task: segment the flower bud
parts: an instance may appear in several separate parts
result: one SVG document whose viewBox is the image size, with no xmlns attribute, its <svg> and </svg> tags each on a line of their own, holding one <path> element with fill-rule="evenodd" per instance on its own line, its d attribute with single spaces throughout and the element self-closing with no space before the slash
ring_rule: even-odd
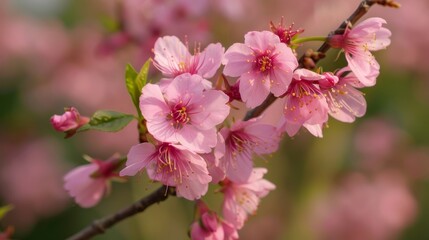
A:
<svg viewBox="0 0 429 240">
<path fill-rule="evenodd" d="M 71 136 L 75 134 L 76 130 L 85 124 L 89 122 L 89 118 L 87 117 L 80 116 L 80 115 L 76 108 L 72 107 L 68 108 L 65 108 L 65 113 L 61 115 L 53 115 L 50 120 L 52 125 L 56 131 L 65 132 L 67 133 L 66 138 Z"/>
<path fill-rule="evenodd" d="M 319 85 L 321 89 L 329 89 L 333 87 L 338 83 L 339 79 L 339 78 L 332 73 L 330 72 L 326 72 L 322 74 L 325 78 L 318 81 Z"/>
</svg>

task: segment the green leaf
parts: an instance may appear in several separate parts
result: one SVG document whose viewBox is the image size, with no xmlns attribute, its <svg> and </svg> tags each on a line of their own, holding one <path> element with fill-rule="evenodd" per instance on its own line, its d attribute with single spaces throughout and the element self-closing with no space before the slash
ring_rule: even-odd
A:
<svg viewBox="0 0 429 240">
<path fill-rule="evenodd" d="M 150 63 L 151 59 L 148 59 L 142 67 L 139 73 L 129 64 L 128 63 L 125 69 L 125 83 L 127 87 L 128 93 L 130 94 L 131 98 L 139 116 L 139 118 L 143 118 L 142 117 L 139 106 L 139 102 L 140 96 L 142 92 L 142 88 L 146 85 L 147 81 L 147 76 L 149 72 Z"/>
<path fill-rule="evenodd" d="M 11 205 L 5 205 L 7 206 L 0 207 L 0 219 L 1 219 L 5 216 L 7 212 L 11 211 L 13 208 L 13 206 Z"/>
<path fill-rule="evenodd" d="M 141 93 L 142 88 L 146 85 L 147 81 L 148 74 L 151 61 L 151 59 L 148 59 L 142 67 L 138 75 L 137 74 L 136 82 L 135 80 L 136 85 L 140 92 Z M 140 98 L 140 95 L 139 96 Z"/>
<path fill-rule="evenodd" d="M 94 113 L 90 120 L 90 122 L 86 124 L 79 128 L 78 132 L 89 130 L 96 130 L 110 132 L 114 132 L 118 131 L 122 129 L 130 123 L 135 117 L 132 115 L 122 113 L 113 111 L 102 111 L 102 110 Z"/>
<path fill-rule="evenodd" d="M 136 79 L 138 74 L 137 73 L 133 67 L 129 64 L 126 65 L 125 76 L 126 86 L 134 105 L 135 105 L 136 108 L 139 109 L 139 97 L 141 93 L 141 89 L 139 90 L 135 82 L 135 78 Z"/>
</svg>

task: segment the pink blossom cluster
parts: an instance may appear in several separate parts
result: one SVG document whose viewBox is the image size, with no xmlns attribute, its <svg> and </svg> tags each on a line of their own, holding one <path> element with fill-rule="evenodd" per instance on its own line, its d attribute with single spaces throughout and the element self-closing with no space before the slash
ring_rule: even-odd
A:
<svg viewBox="0 0 429 240">
<path fill-rule="evenodd" d="M 192 54 L 189 50 L 189 42 L 184 43 L 175 36 L 160 37 L 154 42 L 152 63 L 163 75 L 159 81 L 145 84 L 142 88 L 138 104 L 141 115 L 139 119 L 143 126 L 139 126 L 142 143 L 132 146 L 128 153 L 125 167 L 119 172 L 120 176 L 133 176 L 145 170 L 150 179 L 175 189 L 176 196 L 197 201 L 197 218 L 190 230 L 192 239 L 238 239 L 237 230 L 241 229 L 250 215 L 255 213 L 261 199 L 276 186 L 263 178 L 268 169 L 254 167 L 253 157 L 276 152 L 283 132 L 293 137 L 302 126 L 318 137 L 322 137 L 322 129 L 330 116 L 340 121 L 351 122 L 365 114 L 366 102 L 359 88 L 373 86 L 379 73 L 379 66 L 371 52 L 389 46 L 390 31 L 381 26 L 386 22 L 380 18 L 370 18 L 352 28 L 348 27 L 343 34 L 331 36 L 325 40 L 333 47 L 343 49 L 349 65 L 334 72 L 314 71 L 301 66 L 294 51 L 299 45 L 293 42 L 303 30 L 294 30 L 280 25 L 276 27 L 272 25 L 272 31 L 250 31 L 244 37 L 244 43 L 235 43 L 225 51 L 221 43 L 211 43 L 204 50 L 196 43 Z M 65 177 L 66 188 L 80 206 L 87 207 L 95 205 L 108 189 L 107 184 L 112 177 L 116 177 L 119 164 L 115 161 L 93 161 L 88 165 L 76 168 Z M 246 121 L 228 119 L 233 101 L 243 101 L 248 108 L 258 108 L 269 96 L 278 98 L 283 104 L 283 114 L 278 126 L 263 123 L 260 117 L 253 117 Z M 222 205 L 222 217 L 210 209 L 200 200 L 208 191 L 210 183 L 220 185 L 224 197 Z M 76 115 L 71 113 L 53 117 L 52 122 L 55 128 L 62 131 L 73 131 L 81 126 Z M 223 64 L 223 70 L 217 84 L 213 84 L 213 79 Z M 231 86 L 227 77 L 237 78 L 236 83 Z M 222 89 L 221 80 L 226 87 Z"/>
<path fill-rule="evenodd" d="M 226 51 L 223 63 L 225 67 L 223 73 L 228 76 L 238 77 L 239 90 L 241 98 L 249 108 L 260 106 L 270 93 L 284 101 L 284 114 L 278 129 L 283 132 L 287 132 L 290 136 L 294 136 L 302 126 L 306 128 L 315 136 L 322 137 L 322 127 L 328 120 L 329 115 L 340 121 L 347 122 L 353 122 L 355 118 L 363 116 L 366 110 L 366 102 L 362 94 L 357 88 L 367 87 L 375 85 L 376 79 L 379 74 L 379 65 L 370 51 L 381 50 L 390 44 L 390 31 L 381 25 L 386 22 L 380 18 L 370 18 L 351 28 L 347 28 L 343 34 L 332 35 L 328 41 L 333 48 L 340 48 L 344 51 L 349 65 L 333 73 L 329 72 L 320 73 L 303 68 L 299 68 L 297 60 L 292 50 L 287 43 L 294 44 L 289 40 L 300 32 L 296 29 L 294 32 L 291 28 L 273 27 L 273 32 L 250 32 L 246 34 L 244 43 L 237 43 L 233 45 Z"/>
</svg>

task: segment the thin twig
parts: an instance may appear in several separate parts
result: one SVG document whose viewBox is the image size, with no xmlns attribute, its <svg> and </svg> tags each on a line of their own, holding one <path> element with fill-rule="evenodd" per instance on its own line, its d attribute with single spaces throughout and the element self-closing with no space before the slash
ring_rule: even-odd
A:
<svg viewBox="0 0 429 240">
<path fill-rule="evenodd" d="M 170 195 L 174 195 L 174 188 L 167 188 L 166 186 L 162 186 L 154 192 L 131 205 L 121 210 L 114 214 L 95 221 L 90 225 L 83 229 L 79 232 L 67 239 L 70 240 L 82 240 L 89 239 L 94 236 L 100 234 L 104 233 L 107 229 L 119 222 L 138 213 L 143 212 L 147 208 L 155 203 L 159 203 L 167 199 Z"/>
<path fill-rule="evenodd" d="M 94 236 L 105 232 L 109 228 L 121 221 L 138 213 L 142 212 L 147 208 L 155 203 L 159 203 L 167 199 L 171 195 L 175 195 L 174 188 L 163 186 L 154 192 L 128 207 L 123 209 L 112 215 L 95 221 L 90 225 L 73 235 L 67 240 L 82 240 L 89 239 Z M 336 30 L 331 33 L 342 34 L 349 23 L 353 24 L 357 22 L 362 16 L 366 14 L 371 6 L 375 4 L 379 4 L 384 6 L 399 7 L 399 5 L 393 0 L 364 0 L 347 20 L 342 23 Z M 259 106 L 253 109 L 249 110 L 244 118 L 245 121 L 261 115 L 276 99 L 271 93 L 264 102 Z M 318 52 L 325 53 L 331 48 L 326 41 L 318 50 Z M 304 56 L 302 56 L 299 61 L 301 67 Z M 140 135 L 140 142 L 142 139 Z M 318 58 L 314 61 L 317 62 Z"/>
</svg>

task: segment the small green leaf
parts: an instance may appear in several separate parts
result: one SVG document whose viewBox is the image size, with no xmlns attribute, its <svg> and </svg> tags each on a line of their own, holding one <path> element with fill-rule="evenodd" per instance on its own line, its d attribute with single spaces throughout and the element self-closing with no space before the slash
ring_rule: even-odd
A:
<svg viewBox="0 0 429 240">
<path fill-rule="evenodd" d="M 140 91 L 136 85 L 135 80 L 136 79 L 138 74 L 137 73 L 133 67 L 129 64 L 126 65 L 125 76 L 126 86 L 129 93 L 133 102 L 133 103 L 138 110 L 139 108 L 139 97 L 141 93 L 141 88 Z"/>
<path fill-rule="evenodd" d="M 141 93 L 141 89 L 146 85 L 147 81 L 148 74 L 151 61 L 151 59 L 148 59 L 142 67 L 136 79 L 136 85 L 140 91 Z"/>
<path fill-rule="evenodd" d="M 13 206 L 11 205 L 5 205 L 7 206 L 0 207 L 0 219 L 1 219 L 5 216 L 7 212 L 11 211 L 13 208 Z"/>
<path fill-rule="evenodd" d="M 139 107 L 139 100 L 141 93 L 142 89 L 146 84 L 151 60 L 149 58 L 142 67 L 139 73 L 137 73 L 135 69 L 129 64 L 127 64 L 126 69 L 125 77 L 127 89 L 135 106 L 139 116 L 139 118 L 143 118 L 142 117 Z"/>
<path fill-rule="evenodd" d="M 91 118 L 89 123 L 82 126 L 78 131 L 80 132 L 88 130 L 96 130 L 110 132 L 114 132 L 118 131 L 122 129 L 130 123 L 135 117 L 132 115 L 122 113 L 113 111 L 96 111 Z"/>
</svg>

